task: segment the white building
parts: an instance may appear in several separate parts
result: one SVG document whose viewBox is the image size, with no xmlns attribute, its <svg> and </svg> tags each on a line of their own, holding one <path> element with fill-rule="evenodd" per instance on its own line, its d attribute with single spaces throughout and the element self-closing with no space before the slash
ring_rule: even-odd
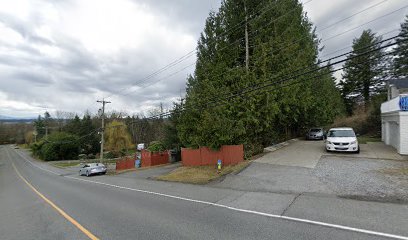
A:
<svg viewBox="0 0 408 240">
<path fill-rule="evenodd" d="M 393 79 L 388 82 L 388 101 L 383 103 L 381 106 L 382 130 L 382 140 L 385 144 L 390 145 L 397 149 L 399 154 L 408 155 L 408 79 Z"/>
</svg>

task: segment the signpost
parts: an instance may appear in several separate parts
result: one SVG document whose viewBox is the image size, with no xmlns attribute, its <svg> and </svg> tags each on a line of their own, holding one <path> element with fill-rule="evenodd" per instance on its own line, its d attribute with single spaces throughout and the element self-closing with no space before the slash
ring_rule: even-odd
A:
<svg viewBox="0 0 408 240">
<path fill-rule="evenodd" d="M 33 132 L 34 138 L 34 142 L 36 142 L 36 140 L 38 133 L 35 129 Z"/>
</svg>

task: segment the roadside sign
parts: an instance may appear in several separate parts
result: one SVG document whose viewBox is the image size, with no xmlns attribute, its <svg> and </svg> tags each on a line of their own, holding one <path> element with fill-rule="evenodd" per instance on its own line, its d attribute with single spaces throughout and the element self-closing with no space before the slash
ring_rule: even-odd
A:
<svg viewBox="0 0 408 240">
<path fill-rule="evenodd" d="M 408 111 L 408 96 L 400 96 L 400 102 L 399 100 L 400 109 L 403 111 Z"/>
</svg>

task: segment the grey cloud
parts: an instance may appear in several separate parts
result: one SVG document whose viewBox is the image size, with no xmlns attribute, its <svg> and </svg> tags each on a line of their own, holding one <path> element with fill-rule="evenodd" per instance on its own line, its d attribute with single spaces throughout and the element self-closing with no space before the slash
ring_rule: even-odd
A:
<svg viewBox="0 0 408 240">
<path fill-rule="evenodd" d="M 202 1 L 180 0 L 176 2 L 172 1 L 164 0 L 132 0 L 136 3 L 140 4 L 144 4 L 150 7 L 150 9 L 158 15 L 165 16 L 168 21 L 169 19 L 170 25 L 174 27 L 181 25 L 191 32 L 201 32 L 203 28 L 206 19 L 208 15 L 211 7 L 216 11 L 219 7 L 221 1 L 216 0 Z"/>
<path fill-rule="evenodd" d="M 36 26 L 47 23 L 34 11 L 30 16 L 31 20 L 23 21 L 15 17 L 0 13 L 0 21 L 24 37 L 25 41 L 17 46 L 9 45 L 0 40 L 0 46 L 6 49 L 10 49 L 14 53 L 0 52 L 0 71 L 1 91 L 7 94 L 8 99 L 41 105 L 60 110 L 82 112 L 87 108 L 95 110 L 99 107 L 95 102 L 96 98 L 109 95 L 125 88 L 125 90 L 110 98 L 113 103 L 107 106 L 111 109 L 124 110 L 130 113 L 134 113 L 147 108 L 158 106 L 161 102 L 170 108 L 172 101 L 180 96 L 180 91 L 184 92 L 187 75 L 194 71 L 192 67 L 170 77 L 165 77 L 195 61 L 194 56 L 170 69 L 147 80 L 142 79 L 184 54 L 181 50 L 183 46 L 176 50 L 162 43 L 163 39 L 149 39 L 149 45 L 134 49 L 122 49 L 118 52 L 109 56 L 97 55 L 85 48 L 80 41 L 61 32 L 52 32 L 52 40 L 42 38 L 33 32 Z M 217 0 L 203 1 L 180 0 L 175 2 L 166 0 L 134 0 L 135 4 L 144 4 L 157 18 L 164 26 L 180 29 L 185 33 L 197 38 L 203 29 L 205 20 L 212 5 L 216 11 L 221 3 Z M 319 29 L 337 21 L 372 4 L 367 1 L 356 2 L 352 0 L 345 0 L 326 11 L 322 6 L 316 5 L 317 11 L 308 15 Z M 333 39 L 324 43 L 325 47 L 323 54 L 351 45 L 352 39 L 356 37 L 367 27 L 379 32 L 384 32 L 391 28 L 398 28 L 404 11 L 390 17 L 339 37 Z M 384 14 L 402 4 L 397 2 L 383 9 L 381 14 L 372 14 L 368 12 L 361 20 L 352 19 L 322 33 L 323 39 L 334 35 L 371 19 L 378 15 Z M 38 45 L 47 45 L 56 48 L 61 52 L 61 56 L 54 58 L 45 56 L 37 49 Z M 53 3 L 60 10 L 67 5 L 76 5 L 69 0 L 61 0 Z M 3 82 L 6 76 L 10 77 L 7 82 Z M 6 72 L 2 68 L 13 69 Z M 193 49 L 186 49 L 185 54 Z M 326 3 L 330 8 L 330 2 Z M 136 87 L 141 84 L 141 88 Z"/>
<path fill-rule="evenodd" d="M 54 83 L 55 82 L 50 75 L 43 72 L 27 71 L 20 71 L 11 75 L 10 78 L 11 79 L 23 80 L 27 82 L 27 84 L 39 86 L 49 86 L 49 85 Z"/>
<path fill-rule="evenodd" d="M 32 31 L 32 26 L 28 23 L 24 22 L 21 20 L 13 16 L 4 13 L 0 13 L 0 22 L 3 22 L 4 24 L 18 33 L 24 38 L 31 42 L 39 44 L 49 45 L 53 45 L 53 42 L 50 40 L 42 37 Z"/>
</svg>

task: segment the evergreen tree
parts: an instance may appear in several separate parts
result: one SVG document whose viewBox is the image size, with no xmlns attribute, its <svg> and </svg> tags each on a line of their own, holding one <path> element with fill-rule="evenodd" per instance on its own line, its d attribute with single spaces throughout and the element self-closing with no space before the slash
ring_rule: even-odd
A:
<svg viewBox="0 0 408 240">
<path fill-rule="evenodd" d="M 45 134 L 45 124 L 43 118 L 42 119 L 41 115 L 38 115 L 37 121 L 36 119 L 34 122 L 34 126 L 37 133 L 37 139 L 41 139 Z"/>
<path fill-rule="evenodd" d="M 79 134 L 80 140 L 80 144 L 81 150 L 85 153 L 89 154 L 90 153 L 95 154 L 99 152 L 100 150 L 100 135 L 98 135 L 97 131 L 97 127 L 94 126 L 92 122 L 91 116 L 86 114 L 81 121 L 80 126 Z"/>
<path fill-rule="evenodd" d="M 344 65 L 345 69 L 342 75 L 342 79 L 339 85 L 342 89 L 342 93 L 348 113 L 351 115 L 356 104 L 361 104 L 367 107 L 369 105 L 371 97 L 379 93 L 384 89 L 383 78 L 383 74 L 385 67 L 385 59 L 383 50 L 376 50 L 380 45 L 381 37 L 377 37 L 371 30 L 364 30 L 360 37 L 353 40 L 352 53 L 348 56 L 349 58 Z"/>
<path fill-rule="evenodd" d="M 78 136 L 82 135 L 81 134 L 81 121 L 78 115 L 75 115 L 74 119 L 68 122 L 66 126 L 64 126 L 63 130 L 69 133 L 74 134 Z"/>
<path fill-rule="evenodd" d="M 397 39 L 395 40 L 399 42 L 397 45 L 395 49 L 395 57 L 393 61 L 393 75 L 398 78 L 404 78 L 408 77 L 408 14 L 405 19 L 404 23 L 401 24 L 401 29 Z"/>
<path fill-rule="evenodd" d="M 331 121 L 340 112 L 341 106 L 316 104 L 316 100 L 328 104 L 333 96 L 328 94 L 316 94 L 317 83 L 321 92 L 327 92 L 339 96 L 329 69 L 313 74 L 301 76 L 286 82 L 280 82 L 285 78 L 292 76 L 295 71 L 303 68 L 318 69 L 318 42 L 312 24 L 304 13 L 302 4 L 297 0 L 287 0 L 275 1 L 265 0 L 257 1 L 227 0 L 222 2 L 219 12 L 211 12 L 207 20 L 197 46 L 197 62 L 194 74 L 187 79 L 186 98 L 176 128 L 181 144 L 189 147 L 208 146 L 216 148 L 224 144 L 244 144 L 247 152 L 251 153 L 281 138 L 287 138 L 298 134 L 309 124 L 323 125 Z M 239 96 L 240 93 L 254 86 L 261 86 L 267 83 L 274 85 Z M 248 33 L 249 51 L 246 51 L 245 29 Z M 249 54 L 248 71 L 246 67 L 246 54 Z M 233 94 L 239 95 L 231 98 L 225 98 Z"/>
</svg>

